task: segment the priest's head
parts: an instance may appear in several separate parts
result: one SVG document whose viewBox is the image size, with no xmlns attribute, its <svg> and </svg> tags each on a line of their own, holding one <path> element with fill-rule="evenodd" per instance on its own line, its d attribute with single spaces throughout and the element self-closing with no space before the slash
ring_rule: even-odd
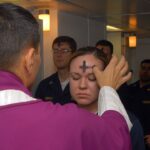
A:
<svg viewBox="0 0 150 150">
<path fill-rule="evenodd" d="M 39 26 L 36 20 L 30 12 L 23 8 L 19 6 L 9 3 L 4 3 L 0 4 L 0 70 L 3 70 L 15 73 L 22 81 L 23 82 L 25 86 L 29 87 L 32 85 L 39 67 L 40 61 L 40 53 L 38 49 L 40 36 L 39 35 Z"/>
</svg>

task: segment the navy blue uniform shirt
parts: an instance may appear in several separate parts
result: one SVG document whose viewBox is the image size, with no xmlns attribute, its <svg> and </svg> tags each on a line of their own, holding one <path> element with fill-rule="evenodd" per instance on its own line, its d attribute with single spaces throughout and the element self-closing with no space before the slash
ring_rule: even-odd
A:
<svg viewBox="0 0 150 150">
<path fill-rule="evenodd" d="M 57 72 L 53 74 L 47 78 L 41 81 L 38 86 L 35 94 L 35 97 L 38 98 L 44 99 L 46 101 L 52 101 L 54 103 L 66 104 L 67 103 L 73 102 L 71 97 L 69 87 L 69 82 L 66 86 L 64 90 L 62 90 L 60 81 L 58 77 L 58 73 Z"/>
<path fill-rule="evenodd" d="M 141 88 L 140 87 L 139 81 L 138 81 L 134 83 L 129 86 L 130 96 L 133 104 L 133 108 L 134 112 L 139 118 L 143 126 L 144 132 L 146 134 L 150 134 L 150 84 L 146 85 Z"/>
</svg>

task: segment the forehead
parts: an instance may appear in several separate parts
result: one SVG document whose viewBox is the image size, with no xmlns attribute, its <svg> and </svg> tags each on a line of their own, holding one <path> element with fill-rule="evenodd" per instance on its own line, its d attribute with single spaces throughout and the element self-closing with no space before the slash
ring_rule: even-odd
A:
<svg viewBox="0 0 150 150">
<path fill-rule="evenodd" d="M 70 71 L 76 72 L 78 71 L 83 72 L 83 68 L 88 68 L 85 70 L 92 71 L 92 67 L 95 65 L 99 67 L 101 69 L 103 69 L 103 62 L 95 57 L 91 54 L 86 54 L 88 55 L 80 56 L 79 56 L 73 59 L 70 65 Z"/>
<path fill-rule="evenodd" d="M 66 42 L 62 42 L 60 43 L 55 43 L 53 46 L 53 48 L 58 48 L 59 47 L 64 48 L 68 47 L 67 48 L 71 46 Z"/>
</svg>

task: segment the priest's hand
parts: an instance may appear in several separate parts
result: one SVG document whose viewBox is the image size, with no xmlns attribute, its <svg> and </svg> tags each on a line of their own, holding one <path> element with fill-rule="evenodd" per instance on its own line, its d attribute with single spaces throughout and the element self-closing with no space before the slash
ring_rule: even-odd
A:
<svg viewBox="0 0 150 150">
<path fill-rule="evenodd" d="M 109 86 L 115 89 L 117 89 L 124 83 L 128 81 L 131 77 L 131 72 L 128 72 L 128 64 L 124 56 L 123 55 L 119 61 L 118 58 L 114 55 L 111 60 L 110 62 L 104 70 L 105 71 L 100 71 L 97 66 L 95 66 L 93 67 L 93 71 L 95 75 L 99 86 L 101 87 L 105 86 Z"/>
</svg>

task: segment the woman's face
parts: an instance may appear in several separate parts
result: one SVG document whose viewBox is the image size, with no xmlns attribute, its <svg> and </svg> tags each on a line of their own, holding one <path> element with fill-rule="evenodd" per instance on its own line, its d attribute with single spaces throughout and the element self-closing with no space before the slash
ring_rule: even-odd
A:
<svg viewBox="0 0 150 150">
<path fill-rule="evenodd" d="M 73 98 L 80 106 L 87 106 L 94 103 L 95 102 L 97 102 L 99 92 L 99 88 L 95 77 L 93 73 L 93 66 L 98 66 L 100 70 L 103 70 L 104 66 L 102 61 L 96 58 L 91 54 L 85 54 L 87 55 L 79 56 L 73 59 L 70 65 L 70 91 Z"/>
</svg>

